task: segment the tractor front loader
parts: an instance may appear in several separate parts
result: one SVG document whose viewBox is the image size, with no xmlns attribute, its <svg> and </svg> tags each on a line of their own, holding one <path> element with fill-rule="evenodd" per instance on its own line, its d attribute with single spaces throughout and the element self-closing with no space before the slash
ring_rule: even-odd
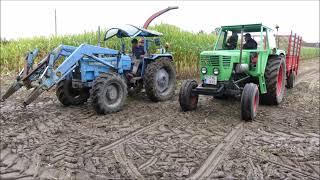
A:
<svg viewBox="0 0 320 180">
<path fill-rule="evenodd" d="M 28 62 L 26 66 L 17 77 L 16 80 L 3 96 L 2 99 L 3 101 L 24 85 L 27 89 L 34 88 L 33 90 L 25 100 L 23 104 L 26 106 L 32 102 L 43 92 L 50 89 L 55 85 L 57 85 L 57 96 L 61 103 L 65 105 L 74 105 L 84 103 L 89 97 L 89 88 L 92 87 L 97 77 L 104 77 L 115 76 L 115 79 L 122 79 L 118 77 L 122 75 L 124 71 L 131 69 L 131 59 L 127 56 L 121 55 L 119 51 L 86 44 L 83 44 L 77 47 L 62 45 L 58 47 L 42 60 L 34 70 L 32 67 L 33 61 L 36 53 L 29 53 L 27 60 Z M 114 93 L 121 93 L 115 95 L 124 97 L 122 99 L 118 99 L 120 104 L 119 105 L 123 104 L 124 98 L 126 95 L 126 87 L 122 80 L 115 82 L 108 88 L 117 88 L 118 92 L 114 89 L 106 94 L 110 98 L 116 98 Z M 62 58 L 66 58 L 58 68 L 54 68 L 57 61 Z M 104 108 L 106 112 L 117 111 L 119 108 L 106 107 L 108 108 Z M 121 92 L 121 87 L 123 91 Z"/>
</svg>

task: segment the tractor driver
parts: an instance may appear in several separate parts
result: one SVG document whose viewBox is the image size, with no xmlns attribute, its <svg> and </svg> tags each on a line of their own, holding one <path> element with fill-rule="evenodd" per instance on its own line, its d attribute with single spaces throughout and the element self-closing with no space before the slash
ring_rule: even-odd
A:
<svg viewBox="0 0 320 180">
<path fill-rule="evenodd" d="M 226 49 L 231 50 L 232 50 L 236 49 L 238 40 L 238 36 L 236 32 L 232 32 L 232 34 L 227 41 L 226 45 Z"/>
<path fill-rule="evenodd" d="M 144 40 L 142 39 L 141 38 L 138 44 L 138 40 L 134 38 L 131 42 L 132 44 L 133 63 L 134 63 L 132 72 L 135 76 L 136 74 L 141 61 L 143 58 L 145 54 L 144 47 Z"/>
<path fill-rule="evenodd" d="M 243 45 L 243 49 L 257 49 L 257 42 L 253 39 L 252 38 L 250 34 L 248 33 L 247 32 L 244 36 L 245 40 L 245 44 Z"/>
</svg>

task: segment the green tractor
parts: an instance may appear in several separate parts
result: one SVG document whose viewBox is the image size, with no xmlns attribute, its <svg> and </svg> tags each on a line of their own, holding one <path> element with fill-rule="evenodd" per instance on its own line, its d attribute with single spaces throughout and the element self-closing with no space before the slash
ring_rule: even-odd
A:
<svg viewBox="0 0 320 180">
<path fill-rule="evenodd" d="M 286 54 L 284 50 L 279 50 L 276 45 L 276 37 L 273 33 L 273 30 L 261 24 L 249 24 L 245 25 L 223 26 L 219 29 L 218 38 L 213 51 L 205 51 L 200 53 L 200 75 L 201 83 L 199 86 L 196 80 L 188 80 L 184 81 L 180 89 L 179 100 L 180 105 L 183 111 L 196 110 L 199 95 L 209 95 L 221 99 L 232 96 L 241 98 L 241 119 L 246 120 L 253 120 L 257 113 L 259 102 L 270 105 L 278 105 L 283 99 L 285 93 L 286 77 Z"/>
</svg>

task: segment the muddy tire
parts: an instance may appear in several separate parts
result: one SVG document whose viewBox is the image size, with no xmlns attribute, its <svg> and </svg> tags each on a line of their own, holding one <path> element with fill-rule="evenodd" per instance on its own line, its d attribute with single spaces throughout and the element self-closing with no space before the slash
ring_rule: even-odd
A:
<svg viewBox="0 0 320 180">
<path fill-rule="evenodd" d="M 73 105 L 80 105 L 87 101 L 90 96 L 89 89 L 90 88 L 84 88 L 78 89 L 72 88 L 72 80 L 61 80 L 57 85 L 56 91 L 56 95 L 58 99 L 62 104 L 66 106 Z"/>
<path fill-rule="evenodd" d="M 148 96 L 150 100 L 156 102 L 160 101 L 164 101 L 172 98 L 174 94 L 176 83 L 176 74 L 174 66 L 169 58 L 161 58 L 151 63 L 147 66 L 145 75 L 144 76 L 144 84 L 147 96 Z"/>
<path fill-rule="evenodd" d="M 182 111 L 189 111 L 194 110 L 197 108 L 198 98 L 199 96 L 192 93 L 192 89 L 195 89 L 198 85 L 196 81 L 194 80 L 188 80 L 184 81 L 180 89 L 179 98 L 180 108 L 181 106 Z"/>
<path fill-rule="evenodd" d="M 122 108 L 127 96 L 127 86 L 122 78 L 116 74 L 110 73 L 104 73 L 106 74 L 102 74 L 94 81 L 91 93 L 92 105 L 96 112 L 100 114 L 105 114 L 120 111 Z"/>
<path fill-rule="evenodd" d="M 250 121 L 254 120 L 255 116 L 256 116 L 259 103 L 259 92 L 258 87 L 256 84 L 252 83 L 247 83 L 249 84 L 246 84 L 243 90 L 241 98 L 241 119 L 246 121 Z"/>
<path fill-rule="evenodd" d="M 286 66 L 285 59 L 280 57 L 272 57 L 268 59 L 268 60 L 265 72 L 265 80 L 267 89 L 267 93 L 261 95 L 261 101 L 263 104 L 270 105 L 277 105 L 281 103 L 285 94 L 285 90 L 286 70 Z"/>
<path fill-rule="evenodd" d="M 295 72 L 291 72 L 288 78 L 287 79 L 287 83 L 286 87 L 289 89 L 293 88 L 295 84 L 295 81 L 296 77 Z"/>
</svg>

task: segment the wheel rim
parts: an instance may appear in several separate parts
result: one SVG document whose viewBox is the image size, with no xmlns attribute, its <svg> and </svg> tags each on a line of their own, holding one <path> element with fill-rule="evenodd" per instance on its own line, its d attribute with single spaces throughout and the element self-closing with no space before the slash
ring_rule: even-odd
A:
<svg viewBox="0 0 320 180">
<path fill-rule="evenodd" d="M 197 104 L 197 96 L 191 95 L 191 103 L 194 107 L 195 104 Z"/>
<path fill-rule="evenodd" d="M 278 75 L 277 80 L 277 96 L 280 96 L 281 95 L 283 80 L 283 70 L 282 63 L 280 66 Z"/>
<path fill-rule="evenodd" d="M 156 74 L 156 86 L 158 90 L 158 91 L 162 93 L 163 92 L 167 89 L 168 89 L 169 83 L 169 76 L 168 72 L 164 69 L 163 68 L 159 70 Z"/>
<path fill-rule="evenodd" d="M 107 86 L 106 96 L 108 104 L 113 104 L 117 102 L 119 98 L 119 86 L 116 84 L 111 84 Z"/>
</svg>

